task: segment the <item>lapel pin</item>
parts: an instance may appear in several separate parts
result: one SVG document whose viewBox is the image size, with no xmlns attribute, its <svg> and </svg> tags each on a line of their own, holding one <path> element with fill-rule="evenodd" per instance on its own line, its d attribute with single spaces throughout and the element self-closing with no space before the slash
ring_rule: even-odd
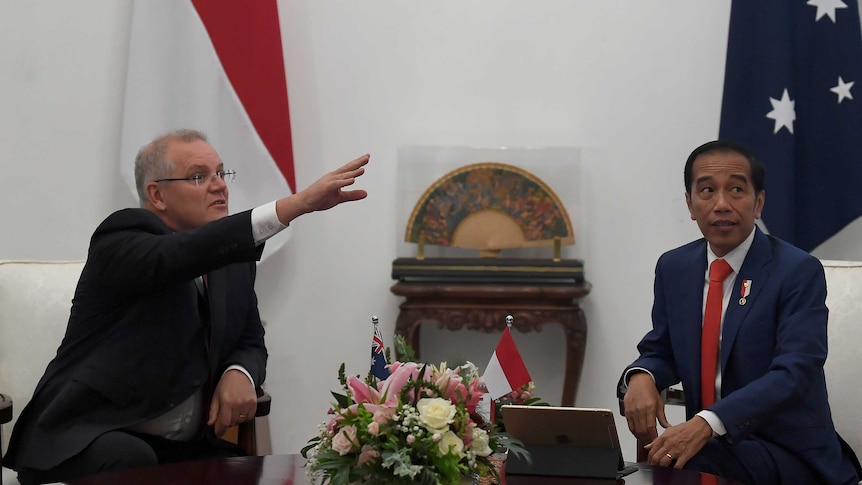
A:
<svg viewBox="0 0 862 485">
<path fill-rule="evenodd" d="M 741 288 L 741 297 L 738 304 L 742 306 L 746 304 L 748 295 L 749 295 L 751 290 L 752 280 L 748 279 L 744 279 L 742 283 Z"/>
</svg>

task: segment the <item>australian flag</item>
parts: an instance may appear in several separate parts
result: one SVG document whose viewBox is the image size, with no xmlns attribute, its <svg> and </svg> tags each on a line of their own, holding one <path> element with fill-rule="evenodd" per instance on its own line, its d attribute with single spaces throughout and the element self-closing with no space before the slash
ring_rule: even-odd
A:
<svg viewBox="0 0 862 485">
<path fill-rule="evenodd" d="M 381 332 L 376 324 L 374 327 L 374 333 L 372 341 L 371 356 L 370 368 L 371 374 L 381 380 L 388 378 L 390 374 L 388 369 L 386 367 L 387 363 L 385 355 L 385 348 Z"/>
<path fill-rule="evenodd" d="M 750 148 L 766 166 L 766 202 L 762 216 L 763 222 L 770 233 L 809 252 L 862 215 L 862 38 L 857 0 L 733 0 L 732 4 L 719 138 L 734 140 Z"/>
</svg>

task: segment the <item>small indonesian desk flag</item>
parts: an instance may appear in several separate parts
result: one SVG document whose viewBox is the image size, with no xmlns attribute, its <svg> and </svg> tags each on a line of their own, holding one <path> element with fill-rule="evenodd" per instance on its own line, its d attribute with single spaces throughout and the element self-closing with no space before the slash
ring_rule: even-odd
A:
<svg viewBox="0 0 862 485">
<path fill-rule="evenodd" d="M 523 386 L 532 380 L 512 337 L 508 325 L 504 330 L 500 340 L 486 368 L 483 378 L 491 399 L 497 399 Z"/>
</svg>

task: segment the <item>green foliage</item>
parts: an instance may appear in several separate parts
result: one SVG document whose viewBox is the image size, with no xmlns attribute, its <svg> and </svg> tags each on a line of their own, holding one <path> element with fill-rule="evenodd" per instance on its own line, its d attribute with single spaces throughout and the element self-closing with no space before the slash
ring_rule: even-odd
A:
<svg viewBox="0 0 862 485">
<path fill-rule="evenodd" d="M 400 361 L 405 362 L 416 362 L 416 357 L 415 350 L 407 343 L 405 338 L 401 335 L 396 335 L 394 339 L 395 346 L 397 354 L 400 355 Z M 392 362 L 391 360 L 387 360 L 388 362 Z"/>
</svg>

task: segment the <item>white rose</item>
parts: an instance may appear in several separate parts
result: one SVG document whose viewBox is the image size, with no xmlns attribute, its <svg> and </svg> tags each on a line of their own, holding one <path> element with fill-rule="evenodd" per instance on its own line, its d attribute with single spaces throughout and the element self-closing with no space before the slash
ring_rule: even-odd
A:
<svg viewBox="0 0 862 485">
<path fill-rule="evenodd" d="M 453 453 L 463 458 L 463 453 L 464 443 L 453 431 L 446 431 L 442 436 L 438 444 L 440 452 L 444 454 Z"/>
<path fill-rule="evenodd" d="M 490 455 L 492 451 L 489 445 L 489 436 L 485 430 L 474 426 L 472 434 L 472 441 L 470 447 L 476 456 L 484 457 Z"/>
<path fill-rule="evenodd" d="M 448 400 L 441 398 L 423 398 L 418 401 L 416 407 L 419 413 L 419 420 L 426 429 L 432 433 L 445 431 L 453 421 L 456 413 L 456 407 Z"/>
<path fill-rule="evenodd" d="M 349 425 L 338 430 L 332 439 L 332 449 L 337 452 L 342 456 L 355 451 L 359 448 L 356 435 L 357 433 L 355 426 Z"/>
</svg>

